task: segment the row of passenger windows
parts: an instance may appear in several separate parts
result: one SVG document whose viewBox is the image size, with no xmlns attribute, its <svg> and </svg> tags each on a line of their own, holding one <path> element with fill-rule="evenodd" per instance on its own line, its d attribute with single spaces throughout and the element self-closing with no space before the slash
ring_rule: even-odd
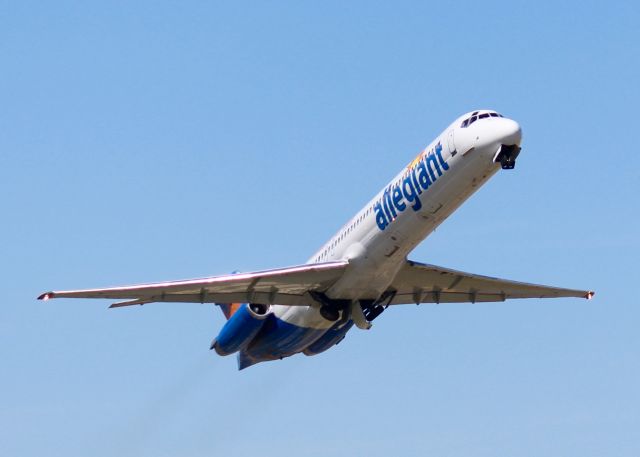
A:
<svg viewBox="0 0 640 457">
<path fill-rule="evenodd" d="M 491 117 L 503 117 L 501 114 L 494 112 L 485 113 L 478 115 L 478 112 L 474 112 L 471 116 L 463 121 L 461 125 L 462 128 L 465 128 L 469 126 L 479 119 L 483 119 Z"/>
<path fill-rule="evenodd" d="M 317 262 L 321 260 L 325 260 L 330 252 L 332 252 L 339 243 L 349 233 L 357 226 L 373 211 L 373 207 L 371 206 L 342 232 L 315 260 Z M 410 174 L 410 170 L 406 170 L 399 180 L 395 182 L 392 186 L 399 186 L 401 181 L 405 178 Z M 496 113 L 491 113 L 492 116 L 496 117 L 504 117 Z M 480 117 L 489 117 L 489 114 L 485 115 L 484 114 Z M 473 113 L 477 115 L 477 112 Z"/>
<path fill-rule="evenodd" d="M 353 230 L 374 210 L 371 206 L 346 228 L 342 232 L 339 236 L 335 238 L 329 246 L 316 258 L 316 262 L 327 259 L 329 253 L 333 251 L 338 245 L 346 236 L 349 233 Z"/>
</svg>

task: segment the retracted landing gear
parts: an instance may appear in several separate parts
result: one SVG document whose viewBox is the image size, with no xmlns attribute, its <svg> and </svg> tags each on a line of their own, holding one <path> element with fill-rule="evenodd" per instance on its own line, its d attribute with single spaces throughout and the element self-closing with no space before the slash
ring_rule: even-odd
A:
<svg viewBox="0 0 640 457">
<path fill-rule="evenodd" d="M 360 300 L 360 305 L 362 309 L 363 313 L 367 320 L 367 321 L 371 322 L 377 318 L 390 304 L 396 294 L 396 290 L 387 290 L 376 300 Z"/>
<path fill-rule="evenodd" d="M 323 318 L 332 322 L 337 321 L 340 317 L 340 311 L 348 310 L 352 300 L 330 299 L 325 294 L 313 291 L 308 292 L 316 302 L 321 304 L 319 311 Z"/>
<path fill-rule="evenodd" d="M 330 306 L 324 305 L 322 306 L 321 306 L 319 311 L 322 317 L 327 320 L 333 322 L 338 320 L 340 316 L 339 311 L 337 308 Z"/>
<path fill-rule="evenodd" d="M 361 329 L 367 329 L 371 328 L 371 322 L 377 318 L 390 304 L 397 292 L 393 290 L 388 290 L 375 300 L 338 300 L 328 298 L 325 294 L 316 292 L 310 292 L 311 296 L 321 305 L 319 311 L 322 317 L 328 321 L 335 322 L 339 320 L 342 312 L 342 321 L 345 323 L 352 320 L 357 327 Z"/>
<path fill-rule="evenodd" d="M 494 162 L 499 162 L 502 169 L 513 169 L 515 166 L 515 161 L 521 150 L 521 148 L 517 145 L 501 145 L 500 149 L 494 158 Z"/>
</svg>

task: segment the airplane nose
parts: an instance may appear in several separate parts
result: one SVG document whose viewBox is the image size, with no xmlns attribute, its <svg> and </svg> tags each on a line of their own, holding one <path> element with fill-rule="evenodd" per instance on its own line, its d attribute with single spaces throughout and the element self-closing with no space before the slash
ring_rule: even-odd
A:
<svg viewBox="0 0 640 457">
<path fill-rule="evenodd" d="M 513 169 L 515 166 L 515 161 L 521 150 L 520 145 L 522 138 L 522 131 L 520 126 L 516 121 L 502 117 L 500 124 L 497 128 L 497 134 L 500 147 L 494 158 L 494 162 L 500 163 L 502 169 Z"/>
<path fill-rule="evenodd" d="M 498 128 L 499 132 L 498 133 L 500 137 L 500 143 L 506 145 L 515 145 L 519 146 L 521 142 L 522 138 L 522 130 L 520 126 L 516 121 L 506 118 L 502 118 L 500 124 Z"/>
</svg>

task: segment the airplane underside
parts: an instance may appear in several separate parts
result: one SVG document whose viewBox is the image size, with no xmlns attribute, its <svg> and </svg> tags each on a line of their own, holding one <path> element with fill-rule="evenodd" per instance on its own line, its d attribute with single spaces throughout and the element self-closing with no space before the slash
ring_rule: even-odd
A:
<svg viewBox="0 0 640 457">
<path fill-rule="evenodd" d="M 300 353 L 310 356 L 322 353 L 340 342 L 354 325 L 360 328 L 370 328 L 372 323 L 389 305 L 395 294 L 384 293 L 378 300 L 332 300 L 321 294 L 313 294 L 321 305 L 292 308 L 280 305 L 240 304 L 210 346 L 221 356 L 237 353 L 238 366 L 240 370 L 261 362 L 279 360 Z M 230 305 L 218 304 L 224 309 Z"/>
<path fill-rule="evenodd" d="M 353 325 L 353 321 L 349 319 L 345 322 L 340 321 L 327 329 L 308 328 L 289 323 L 271 314 L 266 320 L 260 331 L 246 348 L 238 352 L 238 369 L 243 369 L 261 362 L 279 360 L 300 353 L 310 356 L 318 354 L 327 350 L 342 340 Z"/>
</svg>

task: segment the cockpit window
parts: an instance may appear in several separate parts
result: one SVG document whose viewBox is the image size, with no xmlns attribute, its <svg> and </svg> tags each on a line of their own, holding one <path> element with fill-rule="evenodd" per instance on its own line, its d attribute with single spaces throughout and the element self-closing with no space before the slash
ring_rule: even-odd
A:
<svg viewBox="0 0 640 457">
<path fill-rule="evenodd" d="M 495 112 L 481 113 L 483 114 L 478 115 L 478 111 L 474 112 L 473 112 L 471 116 L 463 121 L 461 124 L 461 128 L 465 128 L 469 126 L 479 119 L 485 119 L 491 117 L 504 117 L 500 114 Z"/>
</svg>

